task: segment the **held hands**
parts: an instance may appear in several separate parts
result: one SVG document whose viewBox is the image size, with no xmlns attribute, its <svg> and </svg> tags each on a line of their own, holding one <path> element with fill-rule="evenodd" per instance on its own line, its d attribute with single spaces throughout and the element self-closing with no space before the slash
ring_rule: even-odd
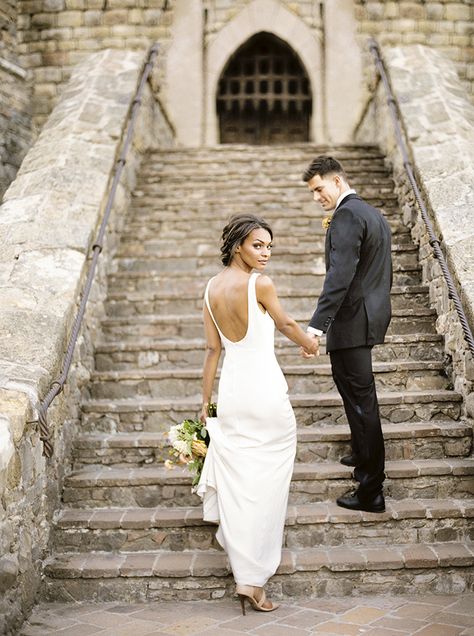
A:
<svg viewBox="0 0 474 636">
<path fill-rule="evenodd" d="M 311 358 L 315 356 L 320 356 L 319 347 L 319 337 L 311 334 L 307 334 L 308 336 L 308 345 L 300 347 L 300 355 L 304 358 Z"/>
</svg>

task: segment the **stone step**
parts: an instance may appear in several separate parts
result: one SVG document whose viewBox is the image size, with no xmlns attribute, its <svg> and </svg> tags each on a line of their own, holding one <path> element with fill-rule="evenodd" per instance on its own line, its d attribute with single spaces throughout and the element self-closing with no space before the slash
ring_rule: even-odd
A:
<svg viewBox="0 0 474 636">
<path fill-rule="evenodd" d="M 141 189 L 137 189 L 133 192 L 129 216 L 131 221 L 135 216 L 135 222 L 146 221 L 168 221 L 187 218 L 195 224 L 199 215 L 210 221 L 222 222 L 232 214 L 252 212 L 264 216 L 273 228 L 290 228 L 289 220 L 297 226 L 305 225 L 309 222 L 321 219 L 328 214 L 316 203 L 305 185 L 295 183 L 285 188 L 246 187 L 242 192 L 240 186 L 227 189 L 207 187 L 194 188 L 184 195 L 181 187 L 168 188 L 164 184 L 146 186 Z M 392 188 L 385 187 L 383 192 L 377 187 L 366 185 L 361 188 L 359 193 L 367 202 L 388 216 L 402 215 L 397 195 Z M 236 204 L 236 191 L 238 191 L 238 199 Z"/>
<path fill-rule="evenodd" d="M 202 337 L 204 332 L 202 316 L 194 313 L 186 314 L 175 314 L 152 317 L 147 320 L 141 320 L 142 316 L 138 316 L 134 325 L 135 316 L 128 314 L 126 322 L 118 323 L 109 322 L 105 324 L 110 328 L 104 331 L 105 334 L 110 335 L 115 339 L 135 338 L 144 335 L 153 338 L 164 338 L 177 337 L 189 339 Z M 435 310 L 425 307 L 392 309 L 392 318 L 387 333 L 398 335 L 420 333 L 435 334 Z M 296 314 L 292 310 L 293 317 L 305 328 L 316 303 L 312 304 L 308 299 L 301 299 L 301 304 L 306 303 L 307 311 L 305 315 Z M 145 296 L 130 292 L 129 299 L 130 304 L 134 303 L 139 306 L 138 298 L 143 298 L 143 303 L 140 308 L 144 311 L 146 305 Z M 184 298 L 184 292 L 180 302 L 184 303 L 187 299 L 189 304 L 198 304 L 198 300 Z M 295 301 L 294 305 L 286 302 L 284 306 L 290 305 L 293 310 L 297 310 L 298 305 Z M 108 308 L 112 310 L 112 304 Z"/>
<path fill-rule="evenodd" d="M 188 276 L 185 272 L 178 276 L 166 271 L 156 272 L 127 272 L 111 278 L 107 304 L 111 308 L 122 311 L 123 304 L 118 304 L 125 299 L 138 297 L 144 303 L 155 300 L 156 296 L 163 301 L 160 308 L 152 312 L 161 315 L 168 313 L 188 313 L 197 307 L 201 311 L 205 287 L 209 279 L 220 271 L 222 266 L 217 262 L 204 269 L 198 265 L 194 276 Z M 278 295 L 286 310 L 290 312 L 302 312 L 313 311 L 313 307 L 308 307 L 309 303 L 316 303 L 323 286 L 325 275 L 321 273 L 295 273 L 292 266 L 288 266 L 288 273 L 280 273 L 268 272 L 274 282 Z M 420 289 L 421 267 L 394 272 L 393 276 L 395 287 L 392 293 L 392 299 L 401 303 L 405 308 L 410 300 L 416 305 L 428 306 L 429 296 L 423 292 L 415 292 L 416 287 Z M 413 292 L 417 296 L 410 298 Z M 407 298 L 398 298 L 405 294 Z"/>
<path fill-rule="evenodd" d="M 229 185 L 221 184 L 218 188 L 213 186 L 212 177 L 208 178 L 208 183 L 199 185 L 186 194 L 184 200 L 182 181 L 173 185 L 163 184 L 139 184 L 133 193 L 132 204 L 132 215 L 137 214 L 142 219 L 158 219 L 169 220 L 174 218 L 177 212 L 186 212 L 186 217 L 204 216 L 209 221 L 222 219 L 228 217 L 229 213 L 238 213 L 242 210 L 248 211 L 248 207 L 253 202 L 257 209 L 266 211 L 265 218 L 272 220 L 282 219 L 286 212 L 295 217 L 321 218 L 327 215 L 319 205 L 315 203 L 306 185 L 297 181 L 269 186 L 268 182 L 259 184 L 251 183 L 242 184 L 241 179 L 236 179 L 234 184 Z M 384 211 L 399 210 L 398 199 L 392 182 L 387 181 L 385 185 L 362 184 L 357 193 L 373 206 Z"/>
<path fill-rule="evenodd" d="M 162 237 L 158 238 L 152 235 L 146 240 L 134 237 L 121 242 L 121 248 L 115 261 L 119 270 L 129 272 L 134 262 L 145 263 L 144 271 L 161 271 L 160 263 L 169 259 L 181 260 L 193 259 L 189 271 L 190 275 L 194 274 L 194 261 L 198 258 L 200 263 L 209 260 L 213 262 L 219 259 L 219 249 L 215 242 L 194 237 L 184 244 L 170 245 L 170 240 Z M 321 262 L 324 266 L 325 255 L 324 246 L 324 237 L 322 236 L 317 240 L 305 234 L 304 240 L 294 236 L 287 240 L 286 244 L 279 243 L 274 245 L 273 250 L 274 258 L 267 267 L 279 272 L 286 270 L 285 260 L 291 261 L 298 272 L 303 274 L 310 267 L 310 271 L 314 271 L 315 266 Z M 418 265 L 418 251 L 416 246 L 404 243 L 393 243 L 392 248 L 392 257 L 396 270 L 405 267 L 413 268 Z M 182 275 L 183 270 L 180 266 L 175 271 Z"/>
<path fill-rule="evenodd" d="M 157 208 L 154 196 L 135 201 L 122 235 L 124 241 L 160 238 L 175 240 L 177 248 L 179 239 L 187 240 L 190 236 L 199 242 L 218 244 L 220 237 L 220 232 L 230 217 L 236 214 L 249 213 L 258 215 L 266 219 L 272 228 L 277 249 L 292 242 L 296 239 L 302 242 L 324 242 L 326 230 L 322 227 L 322 220 L 326 215 L 313 203 L 296 203 L 293 199 L 282 207 L 275 208 L 275 204 L 269 201 L 259 201 L 255 199 L 240 200 L 231 204 L 216 200 L 208 202 L 208 198 L 204 199 L 205 203 L 178 203 L 179 199 L 161 200 Z M 403 223 L 396 198 L 384 202 L 378 198 L 367 201 L 383 211 L 392 229 L 393 241 L 397 243 L 410 243 L 411 239 L 408 228 Z"/>
<path fill-rule="evenodd" d="M 211 223 L 220 224 L 231 215 L 248 212 L 252 201 L 254 206 L 253 213 L 262 216 L 271 224 L 280 219 L 287 218 L 286 228 L 289 220 L 301 219 L 302 223 L 305 217 L 321 219 L 328 215 L 314 200 L 305 184 L 293 183 L 280 184 L 279 188 L 255 184 L 242 185 L 241 179 L 214 186 L 210 176 L 208 185 L 197 185 L 183 200 L 183 188 L 182 181 L 173 185 L 160 183 L 144 185 L 134 191 L 131 206 L 131 216 L 142 221 L 153 220 L 177 220 L 177 214 L 195 224 L 202 218 Z M 389 219 L 395 216 L 401 216 L 398 197 L 390 180 L 382 184 L 356 184 L 357 194 L 368 203 L 383 212 Z"/>
<path fill-rule="evenodd" d="M 176 209 L 169 220 L 158 217 L 154 219 L 146 218 L 141 219 L 139 211 L 135 210 L 132 216 L 127 219 L 126 232 L 122 235 L 125 242 L 131 239 L 147 241 L 152 237 L 164 238 L 178 246 L 186 241 L 191 235 L 204 244 L 211 243 L 217 251 L 220 242 L 221 231 L 229 217 L 239 212 L 248 212 L 262 216 L 271 224 L 273 230 L 277 249 L 280 237 L 287 242 L 287 237 L 293 234 L 302 240 L 306 237 L 308 243 L 312 243 L 324 240 L 324 233 L 320 217 L 315 218 L 313 222 L 298 223 L 298 219 L 286 219 L 286 209 L 279 212 L 279 220 L 270 219 L 266 213 L 261 210 L 254 204 L 247 211 L 235 206 L 224 216 L 220 222 L 209 228 L 206 222 L 199 223 L 189 220 L 190 210 Z M 412 240 L 408 229 L 401 220 L 393 215 L 388 218 L 391 228 L 393 241 L 399 244 L 410 244 Z M 221 215 L 222 210 L 218 210 Z"/>
<path fill-rule="evenodd" d="M 104 323 L 104 332 L 113 336 L 126 337 L 127 327 L 133 319 L 137 319 L 137 326 L 146 315 L 146 334 L 166 338 L 177 336 L 184 338 L 200 338 L 203 334 L 202 314 L 203 298 L 197 291 L 186 297 L 184 292 L 158 292 L 148 293 L 138 292 L 118 292 L 109 294 L 106 304 L 108 318 Z M 434 329 L 436 314 L 435 310 L 425 306 L 397 308 L 392 309 L 392 317 L 387 333 L 393 334 L 434 333 Z M 292 309 L 292 317 L 305 326 L 317 303 L 315 298 L 302 297 L 292 302 L 285 303 L 285 296 L 280 296 L 288 311 Z M 114 322 L 126 317 L 126 321 Z M 153 332 L 153 324 L 159 332 Z M 135 337 L 141 333 L 130 334 Z M 297 310 L 303 304 L 303 309 Z"/>
<path fill-rule="evenodd" d="M 189 367 L 185 369 L 169 370 L 134 370 L 99 372 L 93 373 L 91 377 L 90 393 L 92 398 L 124 399 L 142 396 L 168 398 L 193 396 L 200 392 L 202 384 L 202 368 Z M 400 360 L 395 363 L 383 362 L 374 362 L 374 373 L 378 390 L 436 390 L 449 388 L 450 380 L 446 376 L 443 363 L 436 361 L 426 361 Z M 327 392 L 336 390 L 332 376 L 330 364 L 312 364 L 302 358 L 299 365 L 285 365 L 283 369 L 290 393 L 302 394 L 306 392 Z M 218 371 L 217 378 L 221 377 Z"/>
<path fill-rule="evenodd" d="M 202 298 L 208 279 L 222 271 L 222 264 L 216 256 L 208 261 L 196 258 L 155 260 L 138 258 L 122 259 L 116 261 L 120 269 L 109 277 L 109 294 L 113 295 L 128 292 L 169 292 L 176 288 L 176 293 L 184 292 L 189 295 L 192 291 L 198 297 Z M 289 298 L 314 296 L 319 294 L 324 283 L 325 273 L 323 264 L 317 262 L 306 268 L 299 263 L 280 262 L 277 267 L 274 261 L 265 271 L 273 280 L 279 294 Z M 394 263 L 393 272 L 394 287 L 422 287 L 418 283 L 421 273 L 421 269 L 417 262 L 410 263 L 408 258 L 406 263 Z M 174 261 L 176 265 L 176 275 L 173 271 Z"/>
<path fill-rule="evenodd" d="M 150 224 L 159 222 L 164 230 L 176 227 L 173 223 L 186 222 L 193 230 L 193 237 L 199 228 L 200 222 L 205 223 L 208 238 L 210 228 L 216 230 L 221 229 L 229 217 L 235 214 L 251 212 L 264 217 L 271 226 L 277 240 L 279 235 L 287 234 L 291 236 L 293 227 L 300 230 L 312 223 L 321 228 L 321 220 L 327 215 L 319 205 L 315 203 L 307 189 L 298 187 L 269 190 L 263 188 L 259 190 L 246 188 L 244 192 L 240 192 L 236 204 L 235 187 L 228 190 L 202 189 L 183 194 L 181 187 L 172 190 L 159 186 L 155 188 L 135 191 L 129 214 L 129 221 L 141 224 L 147 229 Z M 398 201 L 398 196 L 387 188 L 382 192 L 377 188 L 366 187 L 359 193 L 365 200 L 384 214 L 389 222 L 395 224 L 396 220 L 401 220 L 401 212 Z M 126 228 L 125 236 L 131 235 Z"/>
<path fill-rule="evenodd" d="M 182 229 L 184 221 L 182 207 L 162 209 L 156 218 L 144 218 L 145 212 L 137 209 L 128 217 L 121 239 L 118 254 L 128 245 L 152 244 L 156 246 L 156 251 L 170 248 L 170 243 L 174 243 L 177 250 L 181 247 L 180 238 L 190 242 L 191 249 L 215 249 L 219 243 L 220 235 L 214 232 L 210 233 L 203 227 L 193 223 L 191 237 L 189 230 L 185 234 Z M 274 218 L 269 217 L 264 206 L 260 206 L 258 213 L 268 219 L 274 233 L 276 249 L 293 245 L 324 244 L 326 231 L 322 226 L 323 215 L 315 210 L 311 210 L 303 216 L 301 210 L 292 218 L 286 217 L 287 209 Z M 394 244 L 412 246 L 412 239 L 407 227 L 399 226 L 399 230 L 393 234 Z M 236 210 L 236 205 L 230 206 L 226 213 L 222 205 L 215 205 L 215 215 L 222 219 L 222 227 L 227 220 Z M 239 212 L 256 214 L 256 203 L 247 205 L 239 204 L 238 208 Z M 395 216 L 396 210 L 387 210 L 387 216 Z M 198 212 L 200 215 L 209 213 L 208 207 Z M 191 212 L 187 208 L 186 215 Z"/>
<path fill-rule="evenodd" d="M 184 282 L 180 289 L 178 278 L 174 289 L 169 291 L 161 291 L 151 284 L 152 289 L 141 291 L 110 291 L 107 297 L 106 304 L 107 316 L 112 317 L 132 317 L 146 314 L 159 316 L 164 319 L 169 314 L 189 314 L 193 312 L 202 313 L 204 289 L 207 278 L 217 274 L 215 270 L 204 277 L 198 288 L 191 283 Z M 312 312 L 317 303 L 317 293 L 315 289 L 317 285 L 322 286 L 323 277 L 312 276 L 310 291 L 303 289 L 296 289 L 289 293 L 283 288 L 277 292 L 287 311 L 295 312 Z M 394 281 L 397 287 L 409 287 L 418 286 L 421 269 L 413 272 L 403 272 L 399 275 L 394 273 Z M 420 322 L 427 321 L 432 323 L 433 311 L 425 307 L 407 309 Z M 394 310 L 390 333 L 397 333 L 394 329 L 395 312 L 400 310 Z M 308 320 L 310 316 L 306 313 L 304 320 Z M 413 333 L 408 330 L 402 333 Z"/>
<path fill-rule="evenodd" d="M 202 256 L 215 257 L 219 252 L 218 247 L 212 238 L 204 239 L 200 237 L 189 237 L 185 245 L 178 243 L 170 245 L 170 237 L 150 232 L 148 237 L 143 236 L 139 239 L 132 233 L 122 236 L 117 256 L 126 258 L 137 257 L 150 257 L 158 259 L 165 257 L 188 257 L 190 253 Z M 325 231 L 320 226 L 320 220 L 318 220 L 318 233 L 312 233 L 309 228 L 299 228 L 299 232 L 295 232 L 290 235 L 280 237 L 274 242 L 273 252 L 279 256 L 286 254 L 290 255 L 311 254 L 324 258 L 324 247 Z M 418 254 L 418 248 L 413 243 L 397 242 L 392 243 L 392 258 L 398 258 L 410 254 Z M 279 258 L 275 263 L 279 265 Z M 270 265 L 275 265 L 271 261 Z"/>
<path fill-rule="evenodd" d="M 325 144 L 316 144 L 308 142 L 302 142 L 289 145 L 276 144 L 272 145 L 225 144 L 205 147 L 191 148 L 176 147 L 152 150 L 148 156 L 150 160 L 148 164 L 151 170 L 160 161 L 166 160 L 170 162 L 175 161 L 178 166 L 191 164 L 196 165 L 202 162 L 218 162 L 222 160 L 227 161 L 231 159 L 235 162 L 247 162 L 253 160 L 272 162 L 274 160 L 299 160 L 302 156 L 305 161 L 309 161 L 319 154 L 329 154 L 341 161 L 353 158 L 359 164 L 374 162 L 375 160 L 384 161 L 384 156 L 377 145 L 364 143 L 339 145 Z"/>
<path fill-rule="evenodd" d="M 474 544 L 462 542 L 394 545 L 390 542 L 376 546 L 339 546 L 283 549 L 280 567 L 268 586 L 268 593 L 275 599 L 300 596 L 306 599 L 340 595 L 365 594 L 404 593 L 459 593 L 473 588 Z M 59 553 L 45 562 L 44 573 L 43 600 L 55 601 L 86 600 L 134 602 L 173 599 L 179 596 L 180 600 L 211 599 L 234 594 L 235 588 L 225 553 L 214 550 L 189 550 L 180 552 L 163 550 L 154 550 L 150 552 L 113 552 Z"/>
<path fill-rule="evenodd" d="M 154 286 L 161 286 L 174 280 L 174 273 L 177 272 L 176 283 L 186 288 L 197 286 L 201 289 L 207 281 L 203 280 L 202 272 L 208 272 L 214 274 L 223 268 L 216 248 L 211 256 L 200 256 L 190 253 L 186 256 L 178 255 L 171 256 L 159 255 L 133 256 L 116 258 L 114 264 L 118 271 L 109 277 L 109 283 L 112 288 L 118 284 L 123 285 L 125 289 L 148 282 L 147 290 L 152 291 Z M 288 284 L 304 286 L 312 283 L 321 289 L 325 273 L 324 257 L 323 253 L 315 253 L 306 255 L 302 250 L 300 254 L 278 254 L 265 269 L 265 273 L 274 278 L 282 284 L 284 279 L 289 280 Z M 393 269 L 395 277 L 399 274 L 405 274 L 419 270 L 418 254 L 413 252 L 400 252 L 393 258 Z"/>
<path fill-rule="evenodd" d="M 378 514 L 353 511 L 338 507 L 335 502 L 324 502 L 290 505 L 287 512 L 283 546 L 287 548 L 312 548 L 319 545 L 330 546 L 344 545 L 374 547 L 385 544 L 398 545 L 474 541 L 474 499 L 457 500 L 449 499 L 414 499 L 398 500 L 386 498 L 386 513 Z M 167 550 L 171 551 L 221 549 L 215 538 L 216 525 L 202 520 L 202 507 L 106 508 L 63 509 L 56 521 L 54 531 L 54 543 L 62 552 L 116 551 L 136 552 L 140 551 Z"/>
<path fill-rule="evenodd" d="M 132 369 L 156 369 L 187 368 L 194 365 L 202 365 L 204 353 L 204 340 L 200 338 L 194 339 L 172 338 L 159 339 L 148 336 L 147 326 L 149 322 L 154 322 L 154 318 L 149 316 L 139 316 L 132 318 L 119 318 L 109 319 L 110 330 L 117 328 L 117 333 L 124 333 L 121 329 L 130 324 L 135 325 L 136 333 L 129 341 L 125 336 L 110 335 L 111 342 L 97 343 L 95 350 L 96 369 L 100 371 Z M 443 342 L 442 336 L 437 334 L 408 334 L 404 335 L 387 335 L 384 344 L 373 347 L 373 361 L 386 361 L 391 362 L 402 359 L 441 361 L 444 359 Z M 275 350 L 280 364 L 295 364 L 301 362 L 297 347 L 277 333 L 275 340 Z M 322 337 L 322 355 L 312 361 L 316 363 L 324 364 L 329 362 L 329 357 L 324 354 L 325 340 Z M 141 331 L 146 337 L 138 337 Z"/>
<path fill-rule="evenodd" d="M 161 273 L 155 277 L 152 273 L 129 273 L 117 283 L 111 285 L 109 289 L 111 294 L 119 294 L 123 297 L 126 293 L 138 293 L 149 296 L 157 291 L 168 296 L 168 307 L 172 300 L 169 296 L 172 291 L 175 297 L 179 292 L 179 304 L 185 308 L 188 303 L 188 309 L 183 312 L 189 314 L 189 306 L 197 306 L 201 315 L 205 287 L 208 279 L 202 276 L 194 281 L 190 281 L 185 274 L 180 276 Z M 323 277 L 310 274 L 306 277 L 295 276 L 293 272 L 287 275 L 283 274 L 272 275 L 281 302 L 286 311 L 303 324 L 307 322 L 317 302 L 317 297 L 321 293 Z M 428 287 L 414 284 L 392 286 L 391 298 L 392 310 L 399 310 L 403 308 L 427 309 L 429 305 Z M 151 333 L 156 322 L 156 315 L 137 315 L 130 318 L 124 317 L 107 318 L 101 323 L 105 334 L 117 334 L 121 337 L 127 335 L 126 325 L 137 327 L 136 335 Z M 161 313 L 162 319 L 168 322 L 181 319 L 179 312 L 175 317 Z M 405 278 L 405 274 L 395 274 L 395 278 Z"/>
<path fill-rule="evenodd" d="M 185 418 L 194 417 L 200 410 L 200 395 L 172 399 L 139 397 L 113 400 L 101 399 L 86 401 L 82 407 L 82 422 L 83 430 L 109 432 L 145 431 L 150 432 L 163 431 L 163 421 L 166 426 L 180 422 Z M 378 399 L 382 421 L 395 423 L 404 421 L 411 422 L 438 420 L 458 420 L 461 413 L 462 395 L 453 391 L 444 390 L 404 391 L 378 391 Z M 341 398 L 337 392 L 289 395 L 299 426 L 306 426 L 314 424 L 329 425 L 346 422 Z"/>
<path fill-rule="evenodd" d="M 282 162 L 275 162 L 273 167 L 269 162 L 265 165 L 260 162 L 258 168 L 249 162 L 242 162 L 237 169 L 226 161 L 215 162 L 212 168 L 212 185 L 218 187 L 222 184 L 232 183 L 242 188 L 242 178 L 252 187 L 292 187 L 296 185 L 304 188 L 306 185 L 302 178 L 302 174 L 307 165 L 289 166 Z M 177 170 L 176 165 L 164 163 L 144 171 L 140 175 L 140 187 L 151 184 L 164 183 L 165 187 L 172 187 L 177 184 L 181 184 L 184 190 L 191 185 L 199 188 L 203 185 L 209 185 L 209 168 L 190 164 Z M 351 170 L 347 169 L 348 180 L 353 188 L 357 189 L 362 184 L 393 184 L 393 179 L 390 171 L 381 164 L 370 166 L 361 167 L 351 163 Z"/>
<path fill-rule="evenodd" d="M 74 472 L 66 478 L 63 494 L 63 502 L 71 507 L 136 506 L 142 507 L 163 506 L 171 507 L 178 506 L 198 505 L 200 499 L 191 492 L 191 477 L 186 468 L 175 467 L 170 469 L 160 466 L 132 468 L 87 467 Z M 387 461 L 386 466 L 387 479 L 384 483 L 384 490 L 387 495 L 397 499 L 412 498 L 468 498 L 474 496 L 474 459 L 470 458 Z M 352 469 L 337 462 L 295 463 L 290 489 L 289 500 L 291 504 L 331 501 L 345 493 L 354 484 L 351 480 Z"/>
<path fill-rule="evenodd" d="M 161 219 L 154 221 L 147 219 L 136 221 L 132 220 L 140 216 L 132 217 L 127 223 L 127 236 L 123 238 L 127 240 L 132 237 L 139 240 L 148 240 L 150 236 L 166 238 L 177 246 L 185 243 L 190 234 L 205 243 L 210 241 L 215 247 L 216 253 L 218 253 L 222 229 L 229 218 L 240 211 L 234 208 L 222 221 L 207 226 L 206 222 L 194 222 L 186 220 L 189 216 L 187 211 L 177 210 L 173 219 L 168 221 Z M 292 226 L 281 230 L 274 228 L 276 224 L 270 221 L 274 234 L 275 242 L 281 237 L 289 235 L 293 232 L 297 236 L 308 236 L 309 243 L 323 240 L 323 236 L 310 228 L 299 228 L 286 220 L 282 211 L 282 223 Z M 399 243 L 410 243 L 411 239 L 408 229 L 399 217 L 392 216 L 388 218 L 393 240 Z M 253 209 L 251 214 L 259 214 L 257 210 Z M 260 214 L 265 216 L 269 222 L 267 215 Z"/>
<path fill-rule="evenodd" d="M 296 195 L 301 201 L 312 199 L 310 191 L 299 175 L 270 175 L 255 176 L 250 180 L 244 180 L 241 174 L 231 171 L 214 179 L 214 172 L 196 171 L 190 181 L 193 185 L 192 189 L 186 193 L 185 201 L 191 203 L 206 194 L 212 197 L 226 196 L 227 200 L 241 197 L 245 199 L 265 197 L 281 204 L 292 199 L 291 194 Z M 162 198 L 180 194 L 183 200 L 183 179 L 178 175 L 173 178 L 166 175 L 162 177 L 158 171 L 152 175 L 141 178 L 138 186 L 135 191 L 135 199 L 139 198 L 141 193 L 154 196 L 158 201 Z M 375 198 L 394 198 L 394 186 L 393 179 L 377 173 L 353 175 L 350 182 L 359 195 L 366 199 Z"/>
<path fill-rule="evenodd" d="M 313 199 L 305 186 L 296 185 L 282 189 L 261 188 L 257 191 L 246 188 L 236 199 L 235 194 L 236 187 L 230 190 L 198 189 L 192 192 L 183 200 L 182 188 L 169 190 L 163 184 L 136 189 L 133 194 L 128 222 L 124 229 L 126 236 L 132 236 L 129 223 L 137 225 L 142 223 L 145 230 L 149 229 L 148 224 L 159 222 L 164 223 L 163 228 L 167 229 L 170 221 L 188 220 L 195 227 L 201 218 L 222 223 L 234 214 L 251 213 L 263 216 L 271 225 L 277 235 L 283 235 L 283 229 L 289 230 L 292 225 L 301 229 L 314 221 L 322 229 L 321 221 L 327 214 Z M 369 204 L 380 210 L 388 217 L 401 216 L 397 194 L 392 191 L 381 193 L 378 189 L 365 186 L 359 193 Z"/>
<path fill-rule="evenodd" d="M 253 178 L 262 174 L 285 176 L 295 175 L 301 179 L 302 173 L 310 161 L 315 157 L 315 153 L 329 152 L 340 161 L 344 161 L 345 170 L 353 175 L 370 172 L 380 172 L 384 174 L 391 174 L 385 164 L 384 156 L 378 150 L 365 152 L 355 150 L 347 151 L 338 149 L 322 150 L 317 147 L 300 148 L 297 153 L 286 146 L 279 146 L 277 152 L 271 153 L 267 147 L 257 152 L 248 145 L 245 149 L 233 150 L 227 149 L 221 153 L 217 152 L 207 153 L 203 150 L 188 156 L 176 149 L 164 150 L 157 153 L 153 152 L 148 155 L 148 161 L 141 167 L 141 176 L 145 177 L 163 171 L 169 171 L 173 176 L 177 172 L 183 176 L 190 177 L 197 172 L 224 172 L 249 173 Z"/>
<path fill-rule="evenodd" d="M 416 459 L 440 459 L 446 457 L 470 456 L 472 448 L 472 428 L 467 422 L 435 421 L 430 422 L 387 424 L 383 426 L 387 460 Z M 166 436 L 168 426 L 163 426 L 162 432 L 100 433 L 82 434 L 74 440 L 72 456 L 76 470 L 89 465 L 99 465 L 119 467 L 137 467 L 155 464 L 169 458 L 169 446 Z M 310 426 L 298 429 L 298 441 L 296 461 L 300 462 L 337 461 L 350 452 L 350 432 L 347 425 L 336 425 L 327 427 Z"/>
<path fill-rule="evenodd" d="M 191 180 L 196 176 L 207 176 L 208 181 L 211 175 L 217 182 L 228 176 L 245 178 L 246 182 L 253 183 L 265 180 L 266 184 L 277 185 L 283 180 L 294 180 L 300 183 L 304 184 L 302 176 L 308 164 L 314 157 L 313 153 L 309 153 L 304 156 L 299 157 L 299 160 L 292 159 L 290 164 L 284 154 L 280 157 L 276 158 L 254 155 L 249 155 L 249 160 L 245 161 L 242 156 L 234 154 L 235 162 L 225 155 L 215 158 L 213 162 L 199 156 L 197 162 L 186 160 L 178 169 L 175 155 L 164 154 L 152 164 L 147 162 L 140 172 L 140 178 L 143 183 L 153 177 L 164 175 L 169 183 L 179 179 L 183 182 Z M 348 156 L 344 166 L 347 175 L 352 183 L 354 179 L 359 179 L 367 175 L 392 178 L 392 171 L 385 165 L 385 161 L 379 156 L 368 161 L 355 156 Z"/>
</svg>

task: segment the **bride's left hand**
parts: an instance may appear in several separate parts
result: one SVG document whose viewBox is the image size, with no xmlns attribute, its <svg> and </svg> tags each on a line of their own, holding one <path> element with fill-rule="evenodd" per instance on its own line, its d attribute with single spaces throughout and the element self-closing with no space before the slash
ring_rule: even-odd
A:
<svg viewBox="0 0 474 636">
<path fill-rule="evenodd" d="M 206 423 L 206 419 L 208 416 L 208 405 L 206 404 L 205 403 L 202 407 L 199 417 L 200 422 L 204 424 Z"/>
</svg>

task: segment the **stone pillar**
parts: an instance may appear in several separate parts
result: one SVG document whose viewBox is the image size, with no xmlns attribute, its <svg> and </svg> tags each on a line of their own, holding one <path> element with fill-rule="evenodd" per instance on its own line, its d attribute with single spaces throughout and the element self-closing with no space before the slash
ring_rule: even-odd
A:
<svg viewBox="0 0 474 636">
<path fill-rule="evenodd" d="M 352 132 L 361 115 L 364 94 L 361 50 L 356 38 L 356 30 L 357 26 L 354 14 L 353 0 L 330 0 L 324 4 L 325 61 L 324 71 L 325 77 L 325 110 L 328 141 L 335 143 L 350 143 L 352 139 Z"/>
<path fill-rule="evenodd" d="M 201 142 L 201 135 L 203 115 L 203 9 L 201 0 L 176 0 L 174 11 L 174 17 L 170 47 L 167 54 L 166 71 L 167 101 L 166 105 L 176 131 L 176 140 L 178 144 L 189 146 L 199 146 Z"/>
</svg>

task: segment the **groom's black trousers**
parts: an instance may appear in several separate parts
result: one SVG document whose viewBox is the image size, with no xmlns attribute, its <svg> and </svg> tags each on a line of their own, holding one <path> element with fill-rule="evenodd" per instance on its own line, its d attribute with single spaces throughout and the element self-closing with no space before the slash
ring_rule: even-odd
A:
<svg viewBox="0 0 474 636">
<path fill-rule="evenodd" d="M 372 367 L 372 347 L 366 346 L 330 351 L 330 357 L 333 377 L 343 401 L 351 432 L 352 453 L 359 459 L 354 472 L 355 479 L 359 482 L 358 495 L 361 500 L 371 500 L 382 491 L 382 485 L 385 477 L 384 470 L 385 453 L 383 437 L 380 420 L 378 403 Z"/>
</svg>

